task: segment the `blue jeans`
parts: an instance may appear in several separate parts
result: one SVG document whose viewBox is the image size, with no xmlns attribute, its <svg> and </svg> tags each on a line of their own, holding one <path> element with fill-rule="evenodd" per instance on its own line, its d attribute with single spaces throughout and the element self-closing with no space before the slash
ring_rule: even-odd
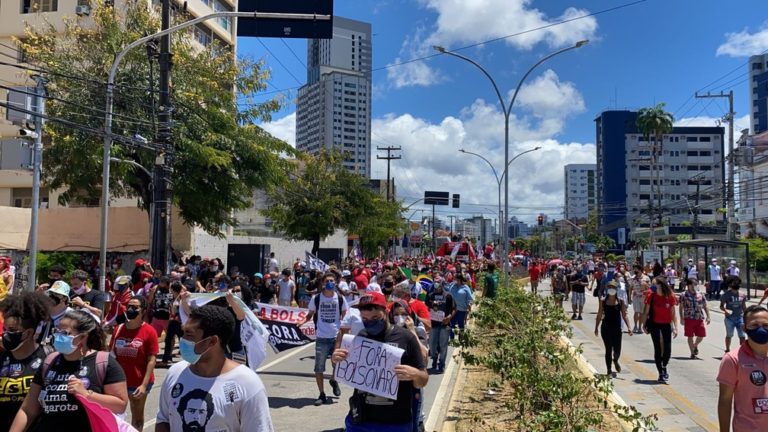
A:
<svg viewBox="0 0 768 432">
<path fill-rule="evenodd" d="M 719 280 L 711 280 L 710 283 L 710 288 L 709 293 L 710 299 L 719 299 L 720 297 L 720 289 L 721 281 Z"/>
<path fill-rule="evenodd" d="M 400 424 L 381 424 L 373 423 L 353 424 L 349 415 L 347 415 L 345 419 L 345 428 L 346 432 L 412 432 L 412 423 Z"/>
<path fill-rule="evenodd" d="M 433 363 L 437 364 L 439 368 L 443 368 L 447 360 L 447 354 L 451 330 L 448 326 L 440 325 L 432 327 L 429 340 L 429 350 Z"/>
<path fill-rule="evenodd" d="M 423 401 L 422 398 L 422 389 L 414 389 L 412 399 L 412 411 L 413 415 L 412 428 L 412 432 L 418 432 L 418 426 L 420 422 L 423 422 L 424 418 L 422 410 Z"/>
<path fill-rule="evenodd" d="M 746 334 L 743 328 L 744 321 L 743 316 L 739 315 L 735 318 L 730 318 L 730 316 L 724 319 L 726 330 L 726 337 L 733 337 L 734 331 L 735 330 L 739 338 L 746 338 Z"/>
<path fill-rule="evenodd" d="M 455 336 L 454 330 L 457 326 L 462 331 L 465 327 L 466 319 L 467 315 L 467 311 L 461 311 L 457 310 L 456 313 L 450 323 L 451 327 L 450 339 L 453 340 Z"/>
</svg>

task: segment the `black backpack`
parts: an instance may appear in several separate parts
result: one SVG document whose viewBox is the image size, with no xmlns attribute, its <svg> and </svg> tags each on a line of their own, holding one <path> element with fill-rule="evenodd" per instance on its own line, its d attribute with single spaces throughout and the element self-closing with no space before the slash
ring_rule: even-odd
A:
<svg viewBox="0 0 768 432">
<path fill-rule="evenodd" d="M 313 301 L 315 308 L 315 312 L 312 318 L 315 325 L 317 325 L 318 316 L 320 299 L 319 296 L 323 294 L 317 294 L 313 297 Z M 336 294 L 337 298 L 338 306 L 338 314 L 340 318 L 342 314 L 343 301 L 344 300 L 341 294 L 337 292 Z"/>
</svg>

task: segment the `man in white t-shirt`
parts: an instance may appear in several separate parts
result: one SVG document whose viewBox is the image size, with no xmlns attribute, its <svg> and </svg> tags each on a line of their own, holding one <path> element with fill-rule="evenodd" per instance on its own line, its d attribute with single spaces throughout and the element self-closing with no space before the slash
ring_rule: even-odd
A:
<svg viewBox="0 0 768 432">
<path fill-rule="evenodd" d="M 155 432 L 193 432 L 216 431 L 245 432 L 250 431 L 273 432 L 266 390 L 260 378 L 249 367 L 225 358 L 225 348 L 235 329 L 235 319 L 228 310 L 219 306 L 205 305 L 191 311 L 189 318 L 183 327 L 184 336 L 180 341 L 180 350 L 183 361 L 175 364 L 170 368 L 162 385 Z"/>
<path fill-rule="evenodd" d="M 275 257 L 275 253 L 271 251 L 270 256 L 270 257 L 267 262 L 268 270 L 270 273 L 275 272 L 279 272 L 279 264 L 276 258 Z"/>
<path fill-rule="evenodd" d="M 304 321 L 297 323 L 298 327 L 311 319 L 315 322 L 316 335 L 314 372 L 319 392 L 319 398 L 314 402 L 315 406 L 331 403 L 324 393 L 324 374 L 326 366 L 326 361 L 333 353 L 336 343 L 336 339 L 341 327 L 341 322 L 349 308 L 346 300 L 337 290 L 336 278 L 333 273 L 329 272 L 324 275 L 322 285 L 322 291 L 314 296 L 310 301 L 308 306 L 309 312 Z M 341 391 L 338 382 L 332 377 L 329 382 L 335 396 L 340 397 Z M 334 367 L 332 376 L 335 376 L 335 364 Z"/>
<path fill-rule="evenodd" d="M 726 271 L 727 275 L 732 276 L 740 276 L 740 270 L 735 260 L 731 260 L 728 268 Z"/>
<path fill-rule="evenodd" d="M 717 263 L 717 258 L 712 258 L 711 263 L 708 267 L 709 274 L 710 278 L 710 284 L 709 289 L 707 293 L 707 300 L 720 300 L 720 288 L 722 279 L 721 274 L 721 267 Z"/>
<path fill-rule="evenodd" d="M 345 298 L 348 304 L 351 305 L 359 295 L 358 290 L 357 284 L 352 280 L 352 276 L 350 270 L 343 270 L 341 280 L 339 281 L 338 290 Z"/>
<path fill-rule="evenodd" d="M 281 306 L 291 306 L 292 299 L 294 298 L 296 290 L 295 282 L 291 278 L 291 269 L 284 269 L 282 272 L 282 276 L 278 283 L 278 304 Z"/>
</svg>

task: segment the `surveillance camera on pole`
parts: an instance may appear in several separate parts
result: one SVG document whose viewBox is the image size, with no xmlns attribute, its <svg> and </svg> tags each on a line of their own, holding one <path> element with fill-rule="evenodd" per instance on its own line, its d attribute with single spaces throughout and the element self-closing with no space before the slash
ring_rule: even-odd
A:
<svg viewBox="0 0 768 432">
<path fill-rule="evenodd" d="M 39 135 L 36 131 L 24 128 L 19 129 L 19 135 L 22 137 L 32 139 L 36 139 L 40 136 Z"/>
</svg>

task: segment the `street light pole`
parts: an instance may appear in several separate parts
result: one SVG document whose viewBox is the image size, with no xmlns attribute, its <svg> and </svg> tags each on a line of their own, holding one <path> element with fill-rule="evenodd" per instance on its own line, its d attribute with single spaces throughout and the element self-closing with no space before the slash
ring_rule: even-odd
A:
<svg viewBox="0 0 768 432">
<path fill-rule="evenodd" d="M 534 64 L 523 76 L 519 82 L 508 105 L 506 104 L 497 84 L 493 78 L 480 64 L 469 58 L 446 49 L 440 46 L 432 47 L 438 52 L 456 57 L 470 63 L 479 69 L 490 81 L 495 91 L 504 114 L 505 124 L 504 126 L 505 136 L 504 144 L 505 148 L 505 167 L 504 174 L 508 171 L 510 161 L 509 158 L 509 120 L 512 108 L 520 90 L 524 82 L 534 69 L 551 58 L 568 51 L 579 48 L 587 44 L 589 40 L 582 40 L 570 47 L 565 48 L 552 53 L 544 57 Z M 504 178 L 504 212 L 502 223 L 503 232 L 502 234 L 503 266 L 505 277 L 505 287 L 508 282 L 506 275 L 509 269 L 508 264 L 509 243 L 508 234 L 509 189 L 509 177 L 507 174 Z"/>
<path fill-rule="evenodd" d="M 139 39 L 132 42 L 116 55 L 109 72 L 106 88 L 103 154 L 102 192 L 101 196 L 100 251 L 99 261 L 100 267 L 100 288 L 104 291 L 106 287 L 105 280 L 107 268 L 106 262 L 110 171 L 110 160 L 113 137 L 112 129 L 113 117 L 114 90 L 117 70 L 125 55 L 133 49 L 155 39 L 195 25 L 211 19 L 226 17 L 237 17 L 259 19 L 294 19 L 328 21 L 332 19 L 332 15 L 321 14 L 270 13 L 260 12 L 217 12 L 193 19 Z"/>
</svg>

